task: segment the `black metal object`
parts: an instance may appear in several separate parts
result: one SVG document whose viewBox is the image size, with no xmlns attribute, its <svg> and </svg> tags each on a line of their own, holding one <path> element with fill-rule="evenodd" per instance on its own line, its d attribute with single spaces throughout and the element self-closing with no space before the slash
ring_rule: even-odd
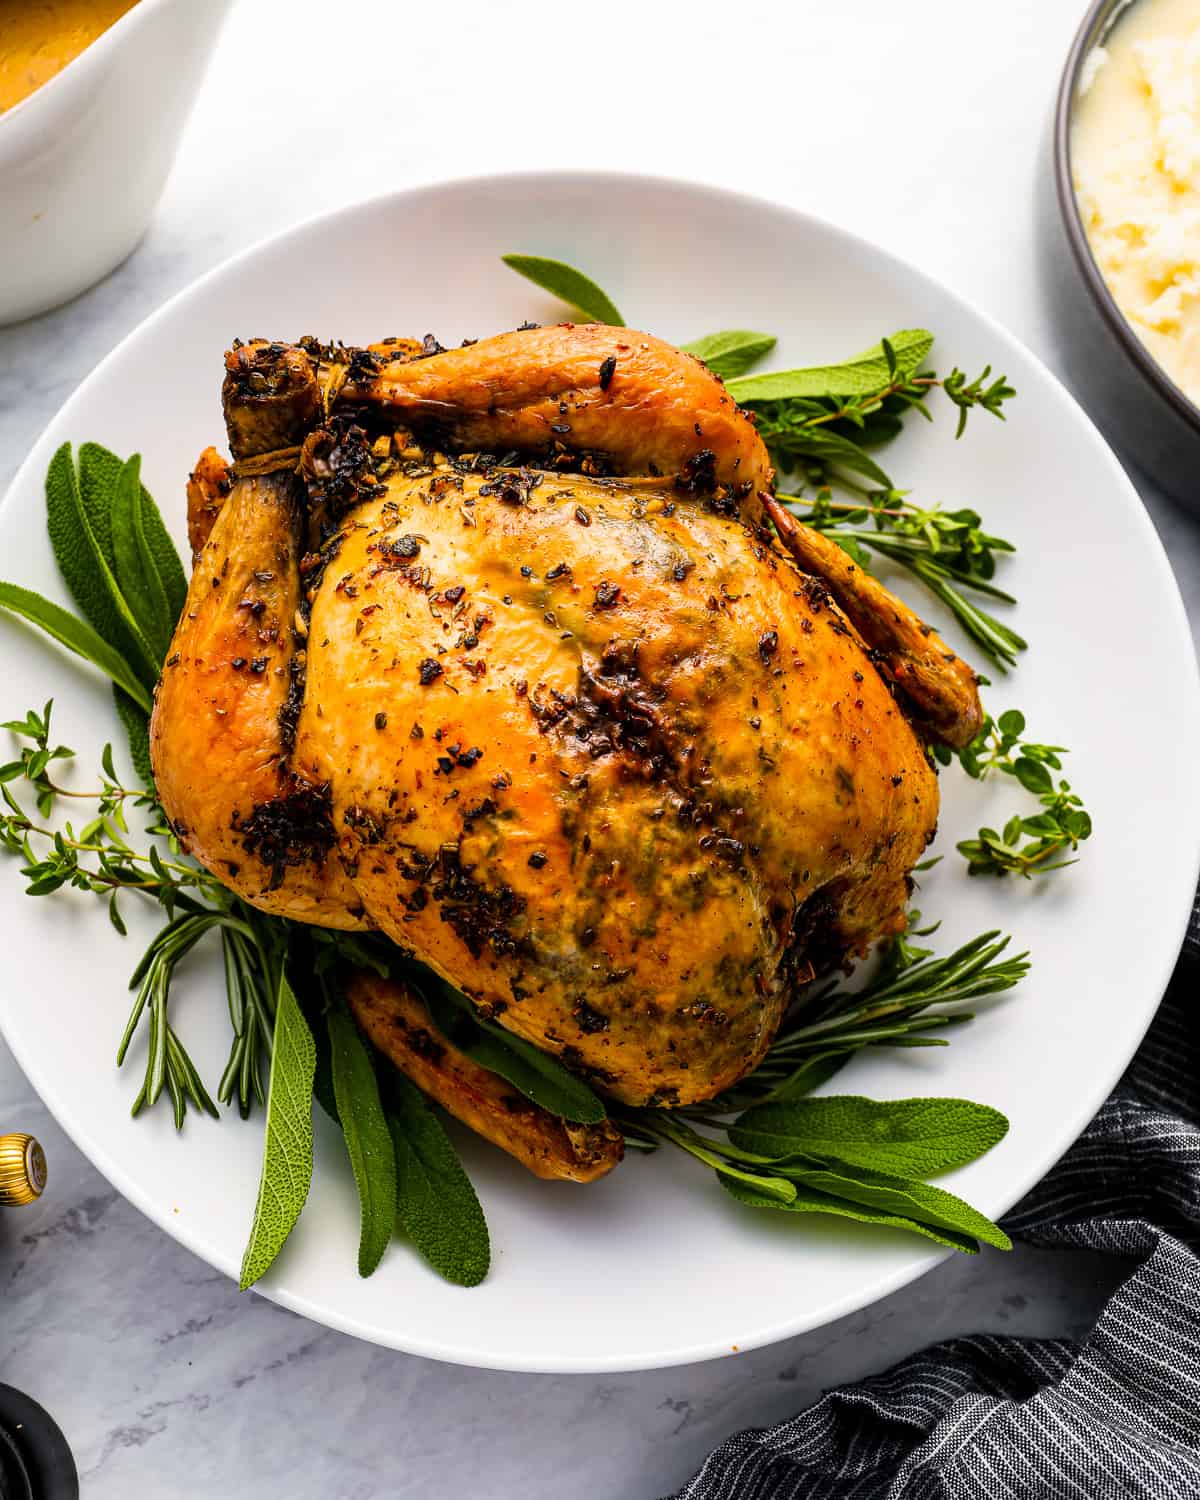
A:
<svg viewBox="0 0 1200 1500">
<path fill-rule="evenodd" d="M 51 1416 L 33 1399 L 9 1386 L 0 1384 L 0 1500 L 78 1500 L 80 1491 L 76 1465 L 65 1437 Z"/>
<path fill-rule="evenodd" d="M 1167 491 L 1191 508 L 1200 508 L 1200 408 L 1177 387 L 1144 346 L 1116 304 L 1093 257 L 1075 195 L 1071 168 L 1070 131 L 1080 72 L 1087 57 L 1129 6 L 1129 0 L 1094 0 L 1078 30 L 1062 75 L 1054 115 L 1051 146 L 1056 208 L 1043 216 L 1043 269 L 1049 281 L 1048 299 L 1063 353 L 1065 373 L 1073 389 L 1105 434 Z"/>
</svg>

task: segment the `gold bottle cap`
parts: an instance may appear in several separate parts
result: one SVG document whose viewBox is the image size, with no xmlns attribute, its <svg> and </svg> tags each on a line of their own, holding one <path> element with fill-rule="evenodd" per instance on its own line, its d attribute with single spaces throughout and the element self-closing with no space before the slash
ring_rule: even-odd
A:
<svg viewBox="0 0 1200 1500">
<path fill-rule="evenodd" d="M 0 1207 L 27 1204 L 37 1199 L 45 1187 L 47 1176 L 46 1160 L 42 1147 L 36 1139 L 25 1133 L 0 1134 Z"/>
</svg>

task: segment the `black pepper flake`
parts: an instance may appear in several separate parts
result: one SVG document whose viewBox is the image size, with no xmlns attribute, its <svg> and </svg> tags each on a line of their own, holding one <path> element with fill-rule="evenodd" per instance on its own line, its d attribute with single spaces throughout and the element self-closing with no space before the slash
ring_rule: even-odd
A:
<svg viewBox="0 0 1200 1500">
<path fill-rule="evenodd" d="M 443 675 L 444 668 L 434 658 L 426 658 L 421 661 L 419 668 L 419 679 L 422 686 L 427 686 Z"/>
<path fill-rule="evenodd" d="M 419 740 L 423 739 L 424 735 L 423 727 L 418 723 L 414 723 L 410 732 L 410 738 L 414 740 Z"/>
<path fill-rule="evenodd" d="M 522 565 L 520 569 L 521 575 L 526 578 L 529 578 L 533 576 L 533 569 L 527 565 Z"/>
<path fill-rule="evenodd" d="M 595 593 L 595 608 L 600 609 L 610 609 L 615 607 L 619 601 L 621 591 L 619 587 L 603 580 L 597 587 Z"/>
<path fill-rule="evenodd" d="M 571 573 L 571 567 L 565 562 L 559 562 L 549 569 L 545 575 L 545 581 L 554 581 Z"/>
<path fill-rule="evenodd" d="M 387 727 L 388 719 L 387 712 L 381 711 L 375 714 L 374 718 L 374 722 L 376 730 L 381 731 Z"/>
<path fill-rule="evenodd" d="M 449 603 L 456 603 L 462 598 L 466 591 L 464 586 L 460 585 L 456 585 L 444 590 L 443 596 Z"/>
<path fill-rule="evenodd" d="M 591 525 L 591 518 L 589 512 L 582 506 L 577 506 L 575 510 L 575 519 L 581 526 L 588 527 Z"/>
<path fill-rule="evenodd" d="M 392 542 L 389 551 L 396 557 L 406 559 L 412 559 L 418 556 L 421 549 L 421 545 L 418 539 L 410 534 L 403 534 Z"/>
<path fill-rule="evenodd" d="M 235 670 L 239 670 L 245 667 L 247 659 L 241 655 L 232 659 L 231 664 Z"/>
<path fill-rule="evenodd" d="M 689 573 L 694 569 L 695 565 L 692 561 L 688 560 L 675 565 L 672 571 L 672 576 L 675 582 L 680 582 L 685 581 Z"/>
<path fill-rule="evenodd" d="M 575 1018 L 582 1032 L 586 1034 L 602 1033 L 608 1030 L 610 1024 L 609 1019 L 586 1003 L 581 1001 L 574 1011 Z"/>
<path fill-rule="evenodd" d="M 861 683 L 864 681 L 864 677 L 862 673 L 856 670 L 853 674 L 853 678 L 857 683 Z"/>
<path fill-rule="evenodd" d="M 423 356 L 428 357 L 446 352 L 444 348 L 432 333 L 425 335 L 422 344 L 422 352 Z"/>
<path fill-rule="evenodd" d="M 599 371 L 599 384 L 602 391 L 608 390 L 614 376 L 617 362 L 615 356 L 610 355 L 602 361 Z"/>
<path fill-rule="evenodd" d="M 778 633 L 772 630 L 763 633 L 760 637 L 758 643 L 758 652 L 764 664 L 768 664 L 778 651 Z"/>
<path fill-rule="evenodd" d="M 529 866 L 535 869 L 542 869 L 548 862 L 548 857 L 543 851 L 536 851 L 530 854 L 527 862 Z"/>
</svg>

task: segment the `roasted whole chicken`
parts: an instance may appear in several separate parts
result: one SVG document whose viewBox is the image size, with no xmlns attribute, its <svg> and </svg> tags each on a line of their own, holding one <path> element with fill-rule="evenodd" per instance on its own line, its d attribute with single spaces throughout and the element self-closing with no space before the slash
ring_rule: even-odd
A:
<svg viewBox="0 0 1200 1500">
<path fill-rule="evenodd" d="M 773 499 L 771 463 L 753 424 L 701 362 L 648 335 L 593 324 L 525 329 L 451 350 L 397 339 L 367 348 L 252 342 L 229 351 L 223 396 L 232 464 L 208 449 L 188 485 L 194 576 L 158 691 L 151 746 L 160 799 L 187 849 L 249 903 L 306 923 L 379 932 L 467 995 L 483 1015 L 548 1052 L 617 1102 L 672 1107 L 710 1099 L 756 1066 L 805 983 L 902 929 L 912 870 L 935 832 L 939 794 L 926 743 L 965 744 L 981 722 L 975 675 L 924 623 L 823 535 L 794 521 Z M 405 984 L 357 975 L 348 993 L 361 1027 L 419 1086 L 542 1175 L 590 1179 L 620 1159 L 620 1136 L 611 1126 L 565 1128 L 456 1051 Z"/>
</svg>

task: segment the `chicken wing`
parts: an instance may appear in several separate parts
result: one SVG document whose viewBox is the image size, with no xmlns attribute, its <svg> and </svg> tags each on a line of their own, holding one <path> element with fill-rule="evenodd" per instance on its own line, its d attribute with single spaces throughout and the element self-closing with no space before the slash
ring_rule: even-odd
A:
<svg viewBox="0 0 1200 1500">
<path fill-rule="evenodd" d="M 669 477 L 685 492 L 712 495 L 732 513 L 758 519 L 757 491 L 770 487 L 774 471 L 752 422 L 703 363 L 661 340 L 633 330 L 590 324 L 524 329 L 416 360 L 379 361 L 375 373 L 364 367 L 342 389 L 341 400 L 382 404 L 404 419 L 430 422 L 459 449 L 482 449 L 501 454 L 514 451 L 552 459 L 559 453 L 588 454 L 595 472 Z"/>
<path fill-rule="evenodd" d="M 931 738 L 959 749 L 977 735 L 983 716 L 975 673 L 912 609 L 849 558 L 843 549 L 819 531 L 796 521 L 771 495 L 762 496 L 763 506 L 789 553 L 805 572 L 825 583 L 890 680 L 902 690 L 915 715 Z"/>
</svg>

